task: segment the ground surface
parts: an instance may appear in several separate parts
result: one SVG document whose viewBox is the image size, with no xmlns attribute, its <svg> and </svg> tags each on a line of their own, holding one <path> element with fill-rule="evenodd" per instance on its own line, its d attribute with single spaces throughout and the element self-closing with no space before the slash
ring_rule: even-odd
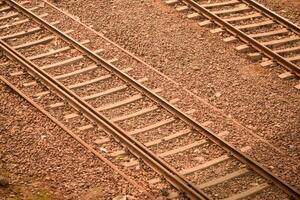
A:
<svg viewBox="0 0 300 200">
<path fill-rule="evenodd" d="M 9 188 L 4 189 L 0 187 L 0 199 L 10 200 L 29 199 L 35 200 L 62 199 L 107 199 L 117 197 L 122 197 L 126 195 L 139 196 L 136 192 L 122 177 L 111 170 L 107 165 L 85 149 L 65 132 L 27 102 L 2 83 L 0 81 L 0 147 L 1 151 L 0 158 L 0 176 L 8 180 L 10 184 Z"/>
<path fill-rule="evenodd" d="M 300 140 L 298 136 L 300 128 L 300 93 L 292 88 L 296 81 L 282 81 L 276 76 L 283 70 L 279 67 L 273 68 L 262 68 L 256 63 L 251 63 L 244 55 L 234 52 L 234 46 L 224 43 L 221 36 L 210 34 L 209 29 L 199 27 L 195 21 L 189 20 L 182 14 L 176 12 L 174 8 L 165 5 L 159 0 L 146 0 L 137 2 L 113 0 L 109 1 L 99 1 L 95 7 L 95 1 L 87 0 L 76 1 L 56 1 L 58 6 L 68 11 L 79 18 L 84 23 L 92 25 L 94 29 L 100 32 L 135 54 L 159 70 L 234 118 L 275 145 L 288 151 L 295 160 L 299 160 L 299 150 Z M 13 185 L 8 189 L 0 189 L 0 196 L 4 194 L 11 199 L 25 198 L 39 199 L 43 198 L 60 199 L 91 199 L 100 197 L 105 198 L 128 194 L 136 195 L 123 179 L 106 167 L 91 154 L 86 151 L 62 131 L 18 96 L 14 94 L 1 83 L 0 88 L 0 146 L 1 152 L 0 159 L 0 175 L 6 177 Z M 259 0 L 264 4 L 277 11 L 284 16 L 299 24 L 300 18 L 300 3 L 296 1 L 279 0 L 275 1 L 267 0 Z"/>
<path fill-rule="evenodd" d="M 138 3 L 134 1 L 100 1 L 95 8 L 94 1 L 60 1 L 56 4 L 61 8 L 77 16 L 79 20 L 91 26 L 111 39 L 140 57 L 148 63 L 187 88 L 237 120 L 257 134 L 263 137 L 276 146 L 285 150 L 297 160 L 299 156 L 298 148 L 300 143 L 298 135 L 300 127 L 300 107 L 300 93 L 292 87 L 297 83 L 297 80 L 287 81 L 280 80 L 277 76 L 283 71 L 281 67 L 263 68 L 257 63 L 252 63 L 242 54 L 236 52 L 233 45 L 227 44 L 222 41 L 223 37 L 217 34 L 211 34 L 208 28 L 199 27 L 195 21 L 186 19 L 185 14 L 176 12 L 174 8 L 166 5 L 161 1 L 144 0 Z M 285 4 L 272 2 L 273 6 L 278 5 L 282 10 L 293 7 L 299 3 L 292 4 L 287 8 Z M 289 14 L 294 20 L 298 20 L 297 16 Z M 295 12 L 300 8 L 294 7 Z"/>
</svg>

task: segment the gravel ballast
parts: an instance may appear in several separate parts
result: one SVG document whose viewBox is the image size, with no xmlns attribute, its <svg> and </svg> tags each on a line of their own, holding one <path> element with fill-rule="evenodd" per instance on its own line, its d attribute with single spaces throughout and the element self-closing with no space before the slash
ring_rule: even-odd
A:
<svg viewBox="0 0 300 200">
<path fill-rule="evenodd" d="M 273 138 L 273 140 L 270 140 L 272 142 L 276 144 L 276 146 L 280 146 L 281 142 L 283 142 L 282 145 L 285 148 L 291 148 L 288 150 L 292 151 L 296 148 L 297 148 L 296 144 L 295 146 L 292 140 L 287 142 L 288 141 L 281 141 L 281 138 L 279 138 L 279 140 Z M 212 99 L 210 95 L 207 99 L 207 96 L 204 97 L 211 103 L 212 101 L 213 103 L 217 102 L 217 99 L 221 99 L 223 97 L 223 93 L 222 93 L 218 91 L 214 94 L 213 92 Z M 257 134 L 257 127 L 250 125 L 251 126 L 246 126 L 250 129 L 256 132 Z M 200 77 L 194 77 L 193 74 L 188 72 L 189 77 L 190 76 L 193 76 L 193 79 L 202 78 Z M 199 67 L 194 67 L 193 69 L 194 71 L 198 71 L 200 70 Z M 192 90 L 194 93 L 199 94 L 197 90 Z M 268 140 L 270 139 L 266 137 L 265 133 L 264 132 L 262 136 L 268 139 Z M 278 71 L 276 67 L 276 69 L 278 73 L 280 69 L 278 67 Z M 288 140 L 294 138 L 287 138 Z M 297 153 L 295 157 L 296 159 L 297 157 Z M 228 115 L 232 116 L 231 113 Z M 271 69 L 270 72 L 272 72 Z M 277 77 L 275 76 L 274 76 L 275 78 Z M 154 78 L 152 77 L 151 77 L 152 79 Z M 190 85 L 187 86 L 190 87 Z M 200 94 L 199 97 L 201 94 L 200 92 Z M 218 108 L 220 108 L 219 106 Z M 286 139 L 285 137 L 284 139 Z M 204 75 L 205 77 L 205 74 Z M 187 99 L 188 101 L 188 98 Z M 222 110 L 222 107 L 221 108 Z M 297 141 L 296 142 L 297 144 Z"/>
</svg>

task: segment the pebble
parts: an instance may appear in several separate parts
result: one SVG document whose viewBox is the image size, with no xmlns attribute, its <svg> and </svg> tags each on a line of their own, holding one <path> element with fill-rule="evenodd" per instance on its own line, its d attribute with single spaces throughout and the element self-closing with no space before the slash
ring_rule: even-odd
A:
<svg viewBox="0 0 300 200">
<path fill-rule="evenodd" d="M 9 187 L 9 183 L 8 180 L 7 180 L 4 178 L 0 178 L 0 187 L 5 188 Z"/>
</svg>

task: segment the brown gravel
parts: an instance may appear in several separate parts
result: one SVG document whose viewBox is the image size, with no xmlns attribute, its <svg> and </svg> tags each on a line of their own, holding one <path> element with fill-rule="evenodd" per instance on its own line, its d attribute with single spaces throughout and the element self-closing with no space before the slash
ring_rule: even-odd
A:
<svg viewBox="0 0 300 200">
<path fill-rule="evenodd" d="M 39 112 L 23 99 L 1 82 L 0 87 L 0 118 L 1 116 L 0 143 L 1 154 L 0 163 L 0 176 L 4 177 L 9 181 L 10 185 L 7 189 L 0 188 L 0 199 L 80 199 L 109 199 L 119 196 L 130 195 L 139 198 L 144 198 L 138 191 L 129 184 L 104 163 L 86 150 L 51 121 Z"/>
</svg>

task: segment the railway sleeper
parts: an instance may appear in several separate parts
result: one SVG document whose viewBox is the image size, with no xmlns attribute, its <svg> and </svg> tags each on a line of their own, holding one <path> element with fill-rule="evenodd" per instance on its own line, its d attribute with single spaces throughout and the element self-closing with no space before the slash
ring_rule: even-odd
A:
<svg viewBox="0 0 300 200">
<path fill-rule="evenodd" d="M 19 25 L 24 24 L 30 21 L 31 20 L 27 18 L 27 19 L 15 21 L 12 23 L 0 26 L 0 30 L 10 28 L 14 26 L 15 26 Z M 45 13 L 38 16 L 41 18 L 48 16 L 48 13 Z"/>
<path fill-rule="evenodd" d="M 221 177 L 217 177 L 217 178 L 206 182 L 196 186 L 198 187 L 196 188 L 202 189 L 214 186 L 221 183 L 237 178 L 250 172 L 251 171 L 246 168 L 243 168 L 237 171 L 226 175 Z M 257 193 L 266 188 L 264 182 L 264 184 L 257 186 L 255 186 L 251 188 L 240 193 L 238 193 L 229 197 L 228 199 L 238 199 L 246 197 L 248 197 Z M 159 178 L 154 178 L 156 179 L 151 179 L 149 182 L 149 184 L 155 184 L 160 182 L 162 180 Z M 174 198 L 179 196 L 179 194 L 177 193 L 173 193 Z"/>
<path fill-rule="evenodd" d="M 42 66 L 39 68 L 44 70 L 52 68 L 66 65 L 81 61 L 86 57 L 83 55 L 79 55 L 81 56 L 78 56 L 68 59 L 58 62 L 47 65 Z M 104 49 L 99 49 L 95 51 L 94 52 L 94 53 L 98 54 L 104 51 Z"/>
<path fill-rule="evenodd" d="M 256 23 L 241 25 L 237 26 L 233 26 L 237 29 L 242 30 L 244 31 L 247 30 L 255 29 L 260 27 L 267 26 L 274 24 L 275 22 L 271 20 L 268 20 L 264 21 Z"/>
<path fill-rule="evenodd" d="M 181 6 L 176 7 L 176 10 L 180 12 L 181 12 L 189 10 L 189 7 L 185 5 Z"/>
<path fill-rule="evenodd" d="M 118 101 L 113 103 L 107 104 L 97 108 L 96 109 L 98 112 L 106 110 L 113 109 L 120 107 L 124 105 L 132 103 L 139 100 L 143 98 L 144 97 L 140 94 L 139 94 L 132 96 L 123 100 Z M 153 92 L 157 92 L 156 88 L 155 90 L 154 88 Z"/>
<path fill-rule="evenodd" d="M 24 71 L 18 71 L 10 73 L 10 76 L 19 76 L 24 74 Z"/>
<path fill-rule="evenodd" d="M 212 11 L 210 12 L 216 15 L 225 15 L 237 13 L 249 11 L 251 10 L 251 8 L 244 4 L 240 4 L 240 6 L 236 8 L 230 9 L 220 10 L 214 11 Z"/>
<path fill-rule="evenodd" d="M 86 100 L 91 100 L 99 97 L 111 94 L 115 92 L 121 91 L 127 88 L 127 85 L 123 85 L 113 88 L 107 90 L 102 92 L 97 93 L 83 97 L 83 100 L 88 101 Z M 35 94 L 36 97 L 40 98 L 51 93 L 50 92 L 49 90 L 47 91 L 46 91 Z M 64 105 L 65 104 L 60 104 L 59 102 L 54 106 L 55 105 L 50 105 L 51 108 L 56 108 L 60 106 L 60 105 Z M 137 81 L 143 81 L 141 82 L 145 81 L 145 79 L 141 79 Z"/>
<path fill-rule="evenodd" d="M 293 53 L 300 52 L 300 45 L 298 46 L 293 47 L 277 50 L 274 51 L 279 54 L 291 53 L 295 52 Z"/>
<path fill-rule="evenodd" d="M 37 84 L 37 82 L 36 81 L 32 81 L 30 82 L 24 83 L 23 86 L 26 87 L 30 87 L 38 85 Z"/>
<path fill-rule="evenodd" d="M 164 137 L 160 139 L 153 140 L 145 143 L 144 145 L 147 147 L 152 147 L 150 146 L 158 145 L 164 142 L 170 141 L 177 138 L 188 134 L 191 133 L 191 129 L 184 129 L 182 130 L 177 132 L 170 135 Z M 178 152 L 176 153 L 195 147 L 195 145 L 193 146 L 188 146 L 187 144 L 187 147 L 183 147 L 186 149 L 180 149 L 182 150 L 175 149 L 164 153 L 159 155 L 161 157 L 165 157 L 169 155 L 174 154 L 175 154 L 177 150 Z M 158 122 L 153 129 L 158 128 L 169 123 L 171 123 L 175 121 L 175 119 L 173 118 L 169 118 L 169 119 Z M 115 157 L 120 156 L 126 154 L 126 151 L 124 150 L 121 150 L 111 153 L 111 156 Z M 209 121 L 202 123 L 208 125 L 209 123 L 213 123 L 210 121 Z M 187 113 L 192 113 L 193 111 L 193 110 L 191 111 L 187 111 Z M 199 144 L 199 142 L 197 142 L 197 147 Z M 146 131 L 153 130 L 151 129 L 150 129 Z M 128 134 L 132 135 L 130 132 Z M 203 142 L 202 140 L 202 142 L 201 145 Z M 161 123 L 162 122 L 164 123 Z"/>
<path fill-rule="evenodd" d="M 219 177 L 215 179 L 208 181 L 199 185 L 196 186 L 200 189 L 202 189 L 216 185 L 220 183 L 225 182 L 232 179 L 236 178 L 245 174 L 249 172 L 250 172 L 250 170 L 246 168 L 243 168 L 239 170 L 228 174 L 224 176 Z"/>
<path fill-rule="evenodd" d="M 95 64 L 92 64 L 88 66 L 84 68 L 83 68 L 67 73 L 58 75 L 54 77 L 55 79 L 60 80 L 66 79 L 77 75 L 82 74 L 95 70 L 99 68 L 99 66 Z M 107 60 L 107 62 L 112 63 L 116 62 L 119 59 L 114 58 L 114 59 Z M 70 88 L 74 88 L 78 87 L 76 85 L 78 84 L 73 84 L 75 85 L 71 85 L 67 86 Z"/>
<path fill-rule="evenodd" d="M 111 121 L 115 123 L 118 122 L 131 119 L 132 118 L 140 117 L 141 116 L 157 110 L 159 109 L 159 106 L 155 105 L 154 106 L 146 108 L 144 108 L 140 110 L 133 113 L 120 116 L 110 119 Z"/>
<path fill-rule="evenodd" d="M 296 46 L 296 47 L 287 48 L 285 49 L 275 50 L 274 52 L 278 54 L 283 54 L 300 52 L 300 46 Z M 263 54 L 259 52 L 254 52 L 256 53 L 249 53 L 248 55 L 252 60 L 256 61 L 262 59 L 263 55 Z"/>
<path fill-rule="evenodd" d="M 2 36 L 1 35 L 0 39 L 6 40 L 4 39 L 9 39 L 14 38 L 21 37 L 31 34 L 38 32 L 42 30 L 41 27 L 34 27 L 36 28 L 32 28 L 25 31 L 22 31 L 8 35 Z M 59 21 L 57 21 L 49 23 L 52 25 L 56 25 L 60 23 Z"/>
<path fill-rule="evenodd" d="M 110 119 L 112 122 L 117 122 L 127 120 L 133 118 L 138 117 L 145 114 L 152 112 L 159 109 L 159 106 L 155 105 L 154 106 L 142 109 L 136 112 L 129 114 L 120 116 Z M 178 99 L 174 99 L 170 100 L 170 103 L 173 104 L 179 102 L 177 101 L 181 101 Z"/>
<path fill-rule="evenodd" d="M 238 4 L 242 3 L 241 2 L 237 0 L 231 0 L 223 2 L 211 3 L 205 4 L 201 4 L 202 7 L 207 8 L 221 7 L 224 6 L 232 6 Z"/>
<path fill-rule="evenodd" d="M 201 164 L 197 166 L 183 170 L 180 171 L 180 174 L 184 175 L 188 175 L 197 172 L 195 171 L 203 170 L 207 168 L 215 165 L 225 161 L 229 160 L 231 157 L 226 154 L 224 155 L 219 157 L 215 159 L 209 161 L 203 164 Z M 247 146 L 240 149 L 242 150 L 240 151 L 245 152 L 251 149 L 249 146 Z"/>
<path fill-rule="evenodd" d="M 278 77 L 285 80 L 289 80 L 295 78 L 296 77 L 295 74 L 292 73 L 288 71 L 287 71 L 279 75 L 278 76 Z"/>
<path fill-rule="evenodd" d="M 187 169 L 179 171 L 180 174 L 185 176 L 196 172 L 202 170 L 203 170 L 216 165 L 226 161 L 230 159 L 231 158 L 227 155 L 223 155 L 219 157 L 208 161 L 204 163 L 199 165 L 192 168 Z M 162 179 L 160 178 L 155 178 L 147 181 L 152 184 L 156 184 L 162 181 Z"/>
<path fill-rule="evenodd" d="M 300 39 L 300 37 L 296 36 L 292 36 L 290 37 L 281 39 L 268 41 L 269 42 L 262 42 L 261 44 L 268 47 L 274 47 L 290 43 L 299 41 Z"/>
<path fill-rule="evenodd" d="M 17 50 L 19 49 L 22 49 L 30 47 L 37 45 L 43 44 L 48 42 L 56 38 L 55 36 L 46 36 L 48 37 L 41 38 L 41 39 L 30 42 L 29 42 L 15 46 L 12 47 Z"/>
<path fill-rule="evenodd" d="M 128 85 L 124 84 L 125 85 L 121 85 L 104 91 L 96 93 L 82 97 L 83 100 L 87 101 L 98 98 L 104 96 L 112 94 L 116 92 L 118 92 L 126 89 L 127 87 L 128 89 Z M 149 79 L 145 78 L 143 78 L 138 80 L 136 81 L 140 83 L 147 81 Z"/>
<path fill-rule="evenodd" d="M 243 31 L 248 30 L 255 29 L 260 27 L 267 26 L 274 24 L 275 22 L 271 20 L 267 20 L 262 22 L 249 24 L 244 25 L 234 26 L 236 29 L 243 30 Z M 215 28 L 217 29 L 213 29 L 212 28 L 211 33 L 218 33 L 223 31 L 223 29 L 221 28 Z"/>
<path fill-rule="evenodd" d="M 229 23 L 242 21 L 245 20 L 252 20 L 256 18 L 260 18 L 264 16 L 262 14 L 257 12 L 257 13 L 250 14 L 245 16 L 241 16 L 233 17 L 222 18 L 223 20 Z"/>
<path fill-rule="evenodd" d="M 267 183 L 263 183 L 263 184 L 258 185 L 251 188 L 242 192 L 235 194 L 229 197 L 224 199 L 225 200 L 237 200 L 248 197 L 254 195 L 267 188 L 271 186 Z"/>
<path fill-rule="evenodd" d="M 191 132 L 191 130 L 189 129 L 184 129 L 186 130 L 179 131 L 174 134 L 172 134 L 161 139 L 159 139 L 147 142 L 145 144 L 146 147 L 150 147 L 152 146 L 161 144 L 163 142 L 167 141 L 171 141 L 171 140 L 187 134 Z M 126 154 L 126 151 L 124 150 L 120 150 L 118 151 L 113 152 L 109 155 L 113 157 L 121 156 Z"/>
<path fill-rule="evenodd" d="M 175 121 L 175 119 L 176 118 L 172 117 L 164 120 L 162 120 L 154 124 L 149 125 L 145 127 L 137 129 L 134 130 L 129 132 L 128 134 L 130 135 L 134 135 L 149 131 L 156 129 L 160 127 L 171 123 Z"/>
<path fill-rule="evenodd" d="M 114 103 L 101 106 L 101 107 L 96 108 L 97 111 L 101 111 L 102 109 L 104 110 L 113 108 L 123 105 L 123 103 L 124 102 L 120 101 L 115 103 Z M 58 103 L 50 104 L 49 107 L 55 109 L 53 108 L 57 108 L 60 107 L 64 105 L 64 102 L 56 102 Z M 157 89 L 153 89 L 152 92 L 157 93 L 161 92 L 163 90 L 159 88 L 155 88 Z M 131 97 L 127 99 L 128 101 Z M 124 103 L 125 105 L 126 103 L 126 102 Z"/>
<path fill-rule="evenodd" d="M 232 17 L 226 18 L 222 18 L 224 21 L 229 22 L 236 22 L 245 20 L 259 18 L 263 16 L 259 13 L 255 13 L 253 14 L 252 14 L 245 16 Z M 206 20 L 202 22 L 197 23 L 201 26 L 205 26 L 209 25 L 213 23 L 214 22 L 210 20 Z"/>
<path fill-rule="evenodd" d="M 274 40 L 266 42 L 263 42 L 260 44 L 268 47 L 271 48 L 282 45 L 298 41 L 300 40 L 300 37 L 294 36 L 292 36 L 287 38 L 276 40 Z M 245 44 L 238 46 L 236 48 L 237 51 L 241 52 L 245 52 L 249 51 L 250 47 L 249 45 Z M 252 55 L 251 53 L 250 56 Z M 255 54 L 254 55 L 255 57 Z"/>
<path fill-rule="evenodd" d="M 88 124 L 83 126 L 78 127 L 78 130 L 83 131 L 85 131 L 93 129 L 93 128 L 96 126 L 92 124 Z"/>
<path fill-rule="evenodd" d="M 207 167 L 212 166 L 219 163 L 224 161 L 230 158 L 226 155 L 224 156 L 226 157 L 222 156 L 219 158 L 215 159 L 210 162 L 209 160 L 206 164 L 206 165 L 203 164 L 192 168 L 180 171 L 179 173 L 182 175 L 193 173 L 201 169 L 204 167 L 203 169 Z M 167 155 L 172 155 L 179 152 L 190 149 L 189 147 L 193 147 L 201 145 L 206 143 L 207 142 L 206 140 L 202 140 L 192 144 L 189 145 L 191 146 L 186 146 L 180 149 L 176 150 L 176 149 L 169 151 L 166 154 L 161 156 L 166 157 Z M 126 167 L 133 167 L 139 164 L 139 161 L 137 160 L 132 160 L 128 162 L 124 162 L 123 165 Z M 174 152 L 171 152 L 172 151 Z"/>
<path fill-rule="evenodd" d="M 174 5 L 180 2 L 179 0 L 168 0 L 164 2 L 168 5 Z"/>
<path fill-rule="evenodd" d="M 285 59 L 291 62 L 295 62 L 300 61 L 300 55 L 296 55 L 298 56 L 289 57 L 285 57 Z M 263 62 L 262 61 L 261 66 L 266 67 L 271 66 L 275 64 L 275 61 L 271 60 L 268 60 Z"/>
<path fill-rule="evenodd" d="M 105 75 L 89 80 L 77 83 L 67 86 L 70 89 L 76 89 L 87 86 L 88 85 L 97 83 L 112 78 L 112 75 L 110 74 L 106 74 L 108 75 Z M 123 71 L 126 72 L 127 72 L 131 70 L 131 68 L 128 68 Z"/>
<path fill-rule="evenodd" d="M 99 77 L 91 80 L 75 84 L 67 86 L 69 89 L 73 89 L 85 86 L 89 84 L 95 83 L 109 78 L 112 76 L 110 75 L 105 75 L 100 77 Z M 27 82 L 29 83 L 24 83 L 23 86 L 27 87 L 35 85 L 36 84 L 31 83 L 33 82 Z M 82 69 L 81 72 L 83 71 Z M 80 74 L 79 72 L 78 74 Z"/>
<path fill-rule="evenodd" d="M 32 56 L 28 57 L 29 60 L 34 60 L 44 58 L 48 56 L 55 55 L 55 54 L 64 52 L 69 50 L 73 48 L 69 46 L 65 46 L 67 47 L 63 47 L 58 49 L 53 50 L 40 54 L 39 54 Z M 90 42 L 89 40 L 85 40 L 79 43 L 82 45 L 84 45 Z"/>
<path fill-rule="evenodd" d="M 192 13 L 187 15 L 188 18 L 191 19 L 198 19 L 200 16 L 200 14 L 196 12 L 194 12 Z"/>
<path fill-rule="evenodd" d="M 14 9 L 10 6 L 5 5 L 5 6 L 0 9 L 0 12 L 6 12 L 12 9 Z M 19 5 L 25 5 L 31 3 L 28 1 L 24 1 L 19 3 L 21 4 Z M 0 6 L 5 3 L 2 2 L 2 4 L 0 4 Z"/>
<path fill-rule="evenodd" d="M 9 19 L 19 16 L 20 13 L 18 12 L 10 12 L 12 13 L 8 13 L 8 14 L 1 17 L 0 16 L 0 21 L 2 21 L 8 19 Z M 31 7 L 33 8 L 29 8 L 28 10 L 33 11 L 38 9 L 38 7 Z"/>
</svg>

